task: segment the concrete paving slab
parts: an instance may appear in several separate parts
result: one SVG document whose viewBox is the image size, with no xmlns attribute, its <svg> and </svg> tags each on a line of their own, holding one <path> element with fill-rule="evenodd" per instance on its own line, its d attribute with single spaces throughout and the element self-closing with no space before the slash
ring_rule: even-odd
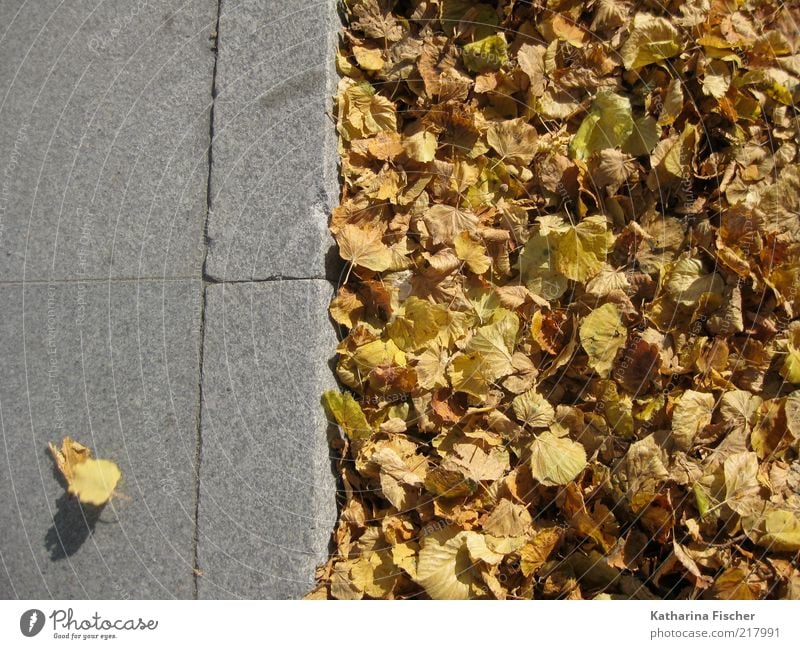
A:
<svg viewBox="0 0 800 649">
<path fill-rule="evenodd" d="M 4 358 L 0 388 L 0 492 L 4 495 L 0 513 L 0 598 L 192 598 L 193 587 L 197 433 L 199 414 L 199 349 L 202 288 L 200 281 L 181 281 L 0 284 L 0 357 Z M 98 457 L 113 458 L 122 469 L 121 495 L 101 510 L 80 506 L 63 492 L 47 449 L 47 441 L 59 441 L 67 434 L 92 447 Z"/>
<path fill-rule="evenodd" d="M 319 395 L 335 383 L 328 364 L 337 340 L 326 311 L 333 289 L 325 279 L 248 283 L 251 279 L 331 277 L 336 263 L 326 225 L 337 196 L 335 133 L 326 111 L 334 90 L 335 0 L 283 4 L 253 0 L 222 0 L 213 157 L 208 154 L 217 0 L 9 0 L 0 6 L 0 224 L 0 357 L 5 361 L 0 386 L 0 491 L 10 495 L 0 510 L 0 598 L 300 597 L 313 586 L 314 567 L 325 560 L 336 515 L 335 488 Z M 123 470 L 122 496 L 100 511 L 80 506 L 65 496 L 45 446 L 68 434 L 92 446 L 99 456 L 115 459 Z M 245 283 L 209 285 L 203 322 L 203 259 L 209 277 Z M 203 476 L 197 484 L 197 441 L 202 431 Z M 202 429 L 200 398 L 201 346 L 204 350 Z M 208 232 L 204 232 L 209 184 L 212 198 Z"/>
<path fill-rule="evenodd" d="M 335 41 L 339 23 L 334 0 L 282 3 L 259 0 L 221 0 L 211 192 L 211 210 L 208 227 L 209 243 L 206 271 L 209 276 L 222 280 L 330 277 L 335 255 L 330 254 L 331 240 L 327 230 L 328 217 L 338 198 L 336 140 L 329 111 L 337 80 L 334 65 Z"/>
<path fill-rule="evenodd" d="M 3 280 L 172 277 L 200 277 L 204 251 L 212 72 L 214 61 L 212 33 L 216 24 L 217 0 L 35 0 L 5 0 L 0 5 L 0 270 Z"/>
<path fill-rule="evenodd" d="M 202 574 L 197 583 L 200 598 L 297 598 L 311 590 L 315 566 L 325 561 L 336 515 L 335 485 L 326 436 L 327 422 L 320 403 L 321 393 L 336 384 L 328 364 L 337 342 L 326 309 L 334 291 L 325 279 L 214 285 L 207 287 L 203 371 L 202 451 L 198 527 L 198 564 Z"/>
</svg>

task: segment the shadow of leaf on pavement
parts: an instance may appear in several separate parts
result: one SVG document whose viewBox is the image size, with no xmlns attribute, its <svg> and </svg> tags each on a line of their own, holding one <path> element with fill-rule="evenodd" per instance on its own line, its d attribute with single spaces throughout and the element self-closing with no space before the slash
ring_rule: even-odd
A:
<svg viewBox="0 0 800 649">
<path fill-rule="evenodd" d="M 51 560 L 56 561 L 73 555 L 93 532 L 104 506 L 81 505 L 77 499 L 65 493 L 56 501 L 57 510 L 54 516 L 52 525 L 45 536 L 45 545 L 50 555 Z"/>
<path fill-rule="evenodd" d="M 45 534 L 45 546 L 53 562 L 74 555 L 93 532 L 105 505 L 98 506 L 82 504 L 74 497 L 65 492 L 56 501 L 56 512 L 53 518 L 53 524 Z M 53 475 L 66 490 L 66 482 L 57 468 L 53 465 Z"/>
</svg>

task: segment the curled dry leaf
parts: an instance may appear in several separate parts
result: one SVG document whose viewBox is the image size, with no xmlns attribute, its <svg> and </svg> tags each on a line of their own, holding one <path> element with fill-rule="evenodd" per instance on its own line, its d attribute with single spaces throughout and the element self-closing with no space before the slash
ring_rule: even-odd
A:
<svg viewBox="0 0 800 649">
<path fill-rule="evenodd" d="M 60 450 L 55 444 L 49 442 L 49 449 L 58 469 L 66 483 L 68 493 L 76 497 L 83 503 L 95 506 L 102 506 L 112 497 L 122 474 L 118 466 L 111 460 L 92 458 L 90 449 L 68 437 L 64 437 Z"/>
</svg>

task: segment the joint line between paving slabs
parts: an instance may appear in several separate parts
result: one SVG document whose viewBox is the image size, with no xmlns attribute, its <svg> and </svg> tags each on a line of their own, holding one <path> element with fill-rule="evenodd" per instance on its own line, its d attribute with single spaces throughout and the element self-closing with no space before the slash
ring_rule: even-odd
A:
<svg viewBox="0 0 800 649">
<path fill-rule="evenodd" d="M 199 526 L 200 488 L 202 453 L 202 418 L 204 398 L 203 393 L 206 292 L 207 282 L 203 281 L 200 294 L 200 327 L 198 358 L 198 408 L 196 420 L 195 481 L 195 496 L 194 529 L 192 548 L 193 560 L 193 599 L 199 599 L 199 587 L 198 580 L 200 575 L 199 556 Z M 217 94 L 216 81 L 217 73 L 221 6 L 222 0 L 217 0 L 216 16 L 213 39 L 213 49 L 214 59 L 211 83 L 211 103 L 209 113 L 209 134 L 207 158 L 206 212 L 203 233 L 205 252 L 203 262 L 202 275 L 205 280 L 205 266 L 208 249 L 208 225 L 212 208 L 212 183 L 213 145 L 215 133 L 215 103 Z"/>
<path fill-rule="evenodd" d="M 324 281 L 330 283 L 336 283 L 328 277 L 320 276 L 310 276 L 306 277 L 296 276 L 287 276 L 277 275 L 262 278 L 240 279 L 220 279 L 204 277 L 203 281 L 204 287 L 217 285 L 238 284 L 252 284 L 301 281 Z"/>
</svg>

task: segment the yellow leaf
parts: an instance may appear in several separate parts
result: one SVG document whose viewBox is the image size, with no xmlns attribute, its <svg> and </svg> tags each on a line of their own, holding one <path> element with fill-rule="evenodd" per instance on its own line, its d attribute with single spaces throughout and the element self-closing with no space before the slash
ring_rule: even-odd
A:
<svg viewBox="0 0 800 649">
<path fill-rule="evenodd" d="M 724 393 L 720 400 L 720 417 L 730 426 L 732 431 L 749 432 L 756 419 L 756 416 L 760 407 L 763 402 L 763 399 L 745 390 L 734 390 Z"/>
<path fill-rule="evenodd" d="M 552 32 L 554 37 L 564 41 L 577 48 L 583 48 L 586 37 L 586 32 L 572 20 L 565 17 L 558 13 L 554 13 L 552 17 L 551 21 L 547 21 L 551 26 Z"/>
<path fill-rule="evenodd" d="M 399 543 L 391 547 L 392 559 L 395 565 L 404 570 L 413 578 L 416 576 L 416 550 L 410 543 Z"/>
<path fill-rule="evenodd" d="M 544 60 L 546 48 L 540 45 L 534 45 L 526 43 L 521 45 L 517 54 L 517 58 L 520 69 L 528 76 L 530 84 L 529 91 L 533 96 L 538 97 L 542 95 L 546 86 L 545 65 Z"/>
<path fill-rule="evenodd" d="M 486 135 L 487 142 L 504 160 L 514 163 L 529 164 L 536 153 L 538 136 L 535 128 L 529 124 L 523 118 L 491 122 Z"/>
<path fill-rule="evenodd" d="M 520 421 L 533 428 L 545 428 L 550 426 L 555 420 L 555 411 L 551 404 L 540 394 L 534 389 L 532 389 L 514 398 L 512 405 L 516 418 Z"/>
<path fill-rule="evenodd" d="M 619 350 L 626 345 L 627 329 L 622 323 L 618 309 L 615 305 L 607 303 L 592 311 L 583 321 L 579 330 L 580 340 L 589 358 L 589 365 L 603 378 L 607 377 L 613 365 L 614 360 Z"/>
<path fill-rule="evenodd" d="M 769 184 L 760 189 L 757 201 L 757 214 L 763 221 L 763 227 L 767 232 L 778 233 L 790 233 L 796 242 L 800 238 L 800 224 L 796 215 L 800 210 L 800 165 L 790 164 L 781 169 L 776 182 Z M 789 305 L 798 305 L 798 297 L 795 282 L 790 281 L 793 274 L 796 278 L 796 267 L 793 273 L 789 272 L 787 278 L 788 287 L 778 286 Z M 782 264 L 776 271 L 782 268 L 786 273 L 790 270 Z M 752 238 L 752 233 L 744 233 L 746 238 Z"/>
<path fill-rule="evenodd" d="M 658 124 L 663 126 L 672 124 L 679 115 L 683 108 L 684 102 L 683 85 L 680 79 L 673 78 L 668 85 L 661 112 L 658 117 Z"/>
<path fill-rule="evenodd" d="M 531 541 L 521 548 L 520 553 L 521 564 L 520 568 L 523 574 L 528 577 L 537 571 L 548 559 L 560 541 L 563 533 L 556 527 L 549 527 L 541 530 L 537 533 Z"/>
<path fill-rule="evenodd" d="M 495 323 L 480 327 L 464 348 L 464 353 L 456 356 L 448 372 L 454 388 L 480 397 L 485 396 L 488 384 L 513 372 L 512 357 L 519 326 L 519 319 L 513 312 L 498 308 Z"/>
<path fill-rule="evenodd" d="M 742 520 L 742 526 L 748 537 L 757 544 L 770 550 L 781 552 L 795 552 L 800 551 L 800 522 L 794 513 L 786 510 L 778 509 L 768 503 L 762 513 L 747 517 Z"/>
<path fill-rule="evenodd" d="M 784 405 L 784 410 L 786 418 L 786 425 L 788 430 L 795 439 L 800 438 L 800 390 L 795 390 L 787 396 Z M 761 403 L 760 397 L 754 405 L 754 409 L 759 407 Z"/>
<path fill-rule="evenodd" d="M 336 55 L 336 63 L 337 71 L 343 76 L 355 79 L 363 76 L 360 70 L 348 60 L 347 52 L 340 48 L 337 48 Z"/>
<path fill-rule="evenodd" d="M 718 99 L 722 98 L 726 94 L 731 83 L 731 72 L 726 62 L 715 60 L 710 62 L 703 77 L 702 87 L 704 93 Z"/>
<path fill-rule="evenodd" d="M 72 480 L 74 468 L 78 463 L 82 462 L 91 457 L 91 450 L 69 437 L 65 437 L 62 441 L 62 446 L 60 451 L 51 441 L 48 445 L 57 467 L 67 481 Z"/>
<path fill-rule="evenodd" d="M 586 465 L 587 461 L 585 449 L 581 444 L 566 437 L 560 437 L 548 430 L 541 433 L 535 438 L 531 445 L 531 470 L 534 478 L 546 486 L 566 485 L 578 476 Z"/>
<path fill-rule="evenodd" d="M 74 475 L 72 480 L 69 484 L 69 492 L 78 497 L 81 502 L 98 506 L 108 501 L 112 495 L 121 476 L 121 472 L 116 464 L 110 460 L 90 458 L 74 466 Z"/>
<path fill-rule="evenodd" d="M 626 97 L 608 92 L 597 95 L 589 112 L 582 122 L 570 144 L 569 150 L 571 157 L 579 159 L 586 159 L 594 152 L 609 148 L 613 149 L 623 144 L 633 132 L 634 124 L 632 116 L 630 100 Z"/>
<path fill-rule="evenodd" d="M 351 85 L 339 97 L 339 120 L 338 129 L 341 136 L 346 140 L 361 138 L 384 131 L 397 131 L 397 122 L 395 106 L 391 101 L 375 93 L 374 89 L 367 83 Z"/>
<path fill-rule="evenodd" d="M 350 574 L 350 569 L 354 562 L 350 561 L 339 562 L 334 569 L 331 581 L 331 595 L 334 599 L 341 600 L 360 600 L 363 596 L 363 591 L 352 580 Z"/>
<path fill-rule="evenodd" d="M 375 176 L 371 180 L 365 192 L 368 196 L 379 201 L 388 201 L 393 204 L 396 204 L 402 181 L 397 171 L 391 168 L 387 168 L 382 170 Z"/>
<path fill-rule="evenodd" d="M 387 326 L 387 332 L 392 340 L 402 349 L 408 351 L 414 351 L 436 337 L 442 328 L 446 327 L 449 319 L 446 307 L 439 305 L 435 305 L 428 301 L 420 299 L 415 296 L 410 296 L 395 313 L 393 318 Z"/>
<path fill-rule="evenodd" d="M 626 272 L 616 270 L 610 266 L 604 265 L 603 270 L 586 284 L 586 292 L 597 297 L 604 297 L 613 291 L 626 290 L 631 286 Z"/>
<path fill-rule="evenodd" d="M 375 340 L 363 345 L 359 346 L 352 356 L 352 357 L 358 368 L 364 375 L 379 366 L 393 365 L 402 366 L 406 366 L 406 355 L 391 339 L 386 341 L 380 340 Z"/>
<path fill-rule="evenodd" d="M 478 219 L 474 213 L 467 209 L 462 209 L 454 206 L 437 204 L 427 209 L 423 217 L 424 222 L 433 239 L 433 244 L 445 243 L 449 244 L 453 242 L 454 238 L 463 231 L 472 232 L 477 225 Z"/>
<path fill-rule="evenodd" d="M 623 461 L 617 469 L 629 495 L 634 495 L 641 491 L 654 491 L 660 482 L 669 478 L 669 473 L 665 465 L 666 454 L 652 434 L 630 445 Z"/>
<path fill-rule="evenodd" d="M 484 273 L 491 267 L 491 260 L 486 253 L 485 247 L 481 242 L 473 240 L 469 233 L 465 231 L 457 236 L 454 241 L 454 245 L 457 257 L 466 263 L 467 267 L 474 273 L 479 275 Z"/>
<path fill-rule="evenodd" d="M 501 33 L 488 36 L 478 41 L 465 45 L 462 52 L 462 57 L 465 65 L 471 72 L 483 72 L 489 70 L 497 70 L 508 61 L 507 50 L 507 46 L 504 35 Z"/>
<path fill-rule="evenodd" d="M 789 338 L 787 344 L 787 352 L 780 370 L 781 375 L 788 381 L 795 384 L 800 384 L 800 323 L 796 322 L 792 322 L 789 326 Z"/>
<path fill-rule="evenodd" d="M 649 155 L 657 145 L 661 137 L 661 127 L 655 119 L 648 115 L 634 119 L 632 132 L 622 145 L 622 151 L 633 156 Z"/>
<path fill-rule="evenodd" d="M 366 47 L 354 45 L 352 50 L 358 64 L 363 70 L 377 71 L 383 68 L 385 63 L 382 57 L 380 49 L 372 47 Z"/>
<path fill-rule="evenodd" d="M 713 394 L 699 392 L 692 390 L 686 390 L 675 405 L 672 417 L 672 437 L 677 447 L 681 450 L 687 451 L 692 448 L 695 437 L 700 430 L 710 423 L 715 401 Z"/>
<path fill-rule="evenodd" d="M 91 458 L 91 451 L 86 447 L 68 437 L 64 437 L 60 451 L 53 443 L 49 443 L 49 449 L 55 461 L 67 484 L 68 493 L 76 497 L 83 503 L 98 506 L 105 504 L 111 497 L 121 477 L 121 471 L 115 463 L 109 460 Z"/>
<path fill-rule="evenodd" d="M 606 420 L 616 433 L 622 437 L 632 437 L 634 432 L 632 410 L 632 400 L 626 395 L 621 397 L 618 392 L 616 385 L 613 381 L 606 381 L 602 383 L 602 392 L 600 396 L 601 402 L 605 404 L 603 411 Z"/>
<path fill-rule="evenodd" d="M 793 93 L 791 88 L 795 78 L 779 68 L 769 68 L 764 70 L 750 70 L 738 79 L 737 83 L 742 86 L 754 86 L 774 100 L 788 106 L 794 105 L 796 99 L 793 100 Z"/>
<path fill-rule="evenodd" d="M 800 550 L 800 522 L 792 512 L 784 510 L 773 510 L 767 515 L 764 523 L 765 533 L 758 541 L 759 545 L 785 552 L 796 552 Z"/>
<path fill-rule="evenodd" d="M 693 177 L 693 171 L 691 165 L 697 145 L 698 137 L 697 127 L 687 122 L 680 135 L 667 138 L 659 142 L 652 151 L 650 159 L 654 172 L 648 179 L 648 186 L 652 188 L 665 184 L 675 185 L 684 182 L 689 182 Z"/>
<path fill-rule="evenodd" d="M 608 231 L 606 221 L 603 216 L 590 216 L 585 218 L 565 233 L 558 236 L 555 259 L 557 269 L 566 277 L 575 281 L 584 282 L 600 272 L 604 265 L 606 255 L 614 239 L 613 235 Z"/>
<path fill-rule="evenodd" d="M 670 297 L 680 304 L 688 306 L 695 306 L 700 298 L 705 293 L 721 293 L 724 288 L 724 281 L 721 276 L 715 273 L 707 273 L 701 260 L 694 258 L 684 257 L 668 267 L 665 288 Z"/>
<path fill-rule="evenodd" d="M 367 149 L 372 156 L 379 160 L 386 161 L 391 160 L 404 151 L 401 141 L 400 135 L 394 132 L 381 132 L 366 141 Z"/>
<path fill-rule="evenodd" d="M 445 600 L 462 600 L 469 599 L 472 585 L 476 584 L 477 578 L 473 571 L 473 562 L 470 557 L 467 543 L 469 538 L 477 533 L 464 531 L 457 532 L 451 527 L 427 535 L 423 538 L 418 558 L 415 581 L 423 587 L 431 598 Z"/>
<path fill-rule="evenodd" d="M 356 30 L 363 33 L 367 38 L 379 40 L 383 42 L 392 42 L 400 41 L 407 33 L 408 27 L 404 20 L 399 20 L 390 10 L 390 5 L 382 0 L 359 0 L 355 2 L 348 2 L 346 6 L 351 20 L 352 27 Z"/>
<path fill-rule="evenodd" d="M 490 565 L 498 565 L 504 558 L 504 552 L 499 552 L 490 547 L 488 542 L 490 538 L 478 533 L 470 533 L 466 540 L 468 550 L 470 558 L 475 562 L 480 561 Z"/>
<path fill-rule="evenodd" d="M 409 158 L 416 161 L 426 163 L 434 160 L 438 144 L 437 139 L 435 134 L 424 130 L 419 131 L 405 138 L 403 142 L 403 147 Z"/>
<path fill-rule="evenodd" d="M 526 508 L 522 505 L 516 504 L 505 498 L 498 503 L 498 504 L 483 524 L 483 532 L 494 537 L 518 537 L 524 535 L 532 523 L 532 517 Z"/>
<path fill-rule="evenodd" d="M 373 432 L 358 402 L 348 392 L 342 393 L 335 390 L 330 390 L 323 393 L 322 401 L 329 417 L 335 420 L 350 440 L 368 439 Z"/>
<path fill-rule="evenodd" d="M 346 286 L 341 286 L 330 304 L 330 313 L 334 320 L 338 323 L 351 328 L 363 317 L 364 309 L 364 304 L 357 294 L 351 291 Z"/>
<path fill-rule="evenodd" d="M 426 464 L 416 456 L 402 457 L 398 451 L 387 445 L 382 445 L 370 458 L 370 462 L 379 466 L 381 491 L 386 499 L 399 510 L 407 510 L 412 504 L 406 485 L 413 488 L 422 487 Z"/>
<path fill-rule="evenodd" d="M 380 233 L 373 229 L 363 229 L 353 225 L 349 224 L 344 226 L 336 236 L 342 258 L 350 261 L 355 265 L 379 272 L 384 271 L 391 267 L 393 262 L 393 256 L 390 248 L 382 242 Z"/>
<path fill-rule="evenodd" d="M 460 468 L 465 476 L 474 481 L 494 481 L 502 477 L 509 469 L 509 453 L 504 447 L 492 447 L 486 448 L 467 439 L 464 439 L 453 445 L 452 452 L 448 457 L 450 466 Z"/>
<path fill-rule="evenodd" d="M 470 478 L 466 477 L 458 467 L 450 468 L 443 466 L 433 467 L 428 471 L 425 480 L 425 488 L 433 494 L 447 498 L 454 498 L 471 495 L 477 488 L 477 483 Z"/>
<path fill-rule="evenodd" d="M 758 504 L 762 503 L 759 497 L 760 486 L 757 479 L 758 471 L 758 457 L 756 453 L 750 452 L 740 452 L 727 457 L 724 462 L 723 471 L 726 489 L 725 496 L 725 502 L 731 509 L 740 514 L 744 515 L 751 511 L 754 503 Z"/>
<path fill-rule="evenodd" d="M 568 282 L 564 276 L 556 270 L 554 262 L 554 247 L 548 238 L 538 233 L 530 237 L 519 257 L 520 279 L 530 291 L 549 301 L 557 299 L 567 290 Z"/>
<path fill-rule="evenodd" d="M 740 568 L 727 568 L 716 580 L 712 588 L 712 593 L 716 599 L 725 600 L 753 600 L 757 599 L 748 585 L 749 572 Z"/>
<path fill-rule="evenodd" d="M 449 361 L 449 354 L 438 345 L 434 345 L 413 357 L 415 361 L 414 368 L 417 374 L 418 383 L 421 388 L 428 390 L 444 387 L 448 385 L 445 372 Z"/>
<path fill-rule="evenodd" d="M 674 56 L 681 51 L 681 45 L 678 39 L 678 31 L 667 19 L 644 13 L 637 13 L 634 18 L 629 38 L 621 48 L 620 53 L 626 69 L 633 70 Z"/>
<path fill-rule="evenodd" d="M 488 367 L 483 363 L 479 353 L 456 353 L 447 371 L 451 384 L 455 390 L 469 394 L 482 399 L 487 396 L 489 387 L 493 379 Z"/>
</svg>

